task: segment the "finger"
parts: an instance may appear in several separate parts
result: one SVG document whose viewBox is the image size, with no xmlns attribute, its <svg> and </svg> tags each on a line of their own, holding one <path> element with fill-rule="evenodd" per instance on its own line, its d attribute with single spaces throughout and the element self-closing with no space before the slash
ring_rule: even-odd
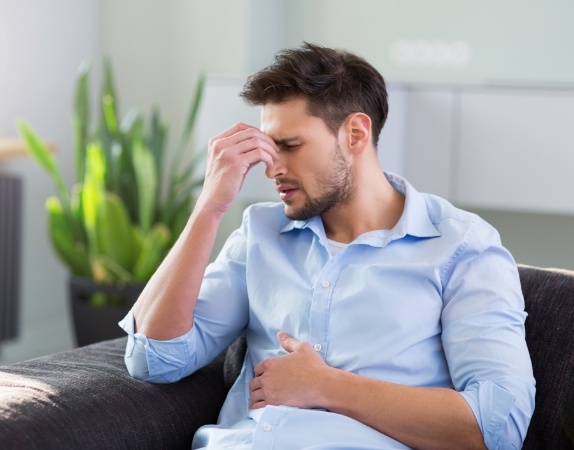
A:
<svg viewBox="0 0 574 450">
<path fill-rule="evenodd" d="M 248 401 L 248 407 L 252 409 L 256 408 L 255 405 L 258 405 L 259 408 L 263 406 L 265 402 L 263 391 L 260 389 L 250 392 L 249 398 Z"/>
<path fill-rule="evenodd" d="M 241 123 L 237 123 L 223 131 L 217 135 L 212 137 L 210 140 L 210 142 L 229 137 L 239 132 L 250 129 L 258 129 L 255 127 L 247 124 Z"/>
<path fill-rule="evenodd" d="M 274 158 L 262 149 L 257 149 L 245 154 L 244 158 L 248 165 L 248 170 L 249 170 L 256 165 L 262 162 L 269 168 L 271 169 L 275 164 Z"/>
<path fill-rule="evenodd" d="M 261 383 L 259 378 L 258 377 L 254 377 L 249 383 L 249 387 L 250 391 L 251 392 L 255 391 L 261 388 Z"/>
<path fill-rule="evenodd" d="M 264 362 L 259 362 L 254 368 L 254 372 L 255 378 L 252 379 L 254 380 L 258 377 L 264 373 Z"/>
<path fill-rule="evenodd" d="M 260 148 L 250 149 L 245 149 L 241 144 L 238 148 L 230 148 L 223 151 L 215 158 L 211 160 L 206 170 L 206 180 L 212 177 L 212 174 L 231 169 L 239 174 L 243 177 L 256 165 L 262 162 L 268 167 L 273 167 L 275 163 L 272 155 Z"/>
<path fill-rule="evenodd" d="M 221 147 L 225 148 L 240 142 L 252 139 L 256 139 L 260 141 L 264 141 L 276 150 L 280 150 L 278 147 L 270 136 L 262 132 L 258 128 L 245 124 L 237 124 L 232 127 L 213 137 L 209 140 L 210 147 L 214 147 L 216 143 Z"/>
<path fill-rule="evenodd" d="M 226 161 L 234 165 L 239 162 L 243 166 L 246 174 L 247 169 L 260 162 L 264 162 L 267 167 L 271 169 L 279 158 L 278 150 L 274 142 L 269 140 L 267 137 L 253 136 L 253 132 L 240 137 L 234 136 L 215 142 L 210 150 L 210 163 L 207 169 L 208 174 L 214 166 L 217 161 L 222 162 Z"/>
<path fill-rule="evenodd" d="M 300 346 L 301 342 L 295 339 L 282 331 L 279 331 L 277 334 L 278 339 L 283 348 L 288 352 L 291 353 L 297 350 L 298 347 Z"/>
<path fill-rule="evenodd" d="M 237 158 L 236 163 L 239 162 L 240 165 L 245 168 L 245 174 L 254 166 L 262 162 L 269 168 L 272 168 L 279 157 L 273 148 L 263 145 L 258 146 L 250 141 L 245 141 L 231 148 L 225 150 L 220 153 L 217 159 L 229 159 L 230 162 Z"/>
<path fill-rule="evenodd" d="M 259 409 L 264 407 L 268 405 L 267 404 L 265 401 L 259 401 L 257 402 L 250 402 L 249 407 L 249 409 Z"/>
<path fill-rule="evenodd" d="M 243 130 L 225 138 L 221 138 L 214 147 L 214 151 L 217 152 L 229 148 L 233 148 L 239 152 L 247 152 L 258 148 L 262 149 L 271 155 L 274 160 L 278 159 L 279 148 L 271 138 L 267 135 L 254 128 L 253 128 Z"/>
</svg>

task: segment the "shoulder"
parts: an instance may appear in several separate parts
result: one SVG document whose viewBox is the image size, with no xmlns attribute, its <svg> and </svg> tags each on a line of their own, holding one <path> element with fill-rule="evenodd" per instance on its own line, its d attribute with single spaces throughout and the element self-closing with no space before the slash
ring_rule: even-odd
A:
<svg viewBox="0 0 574 450">
<path fill-rule="evenodd" d="M 407 224 L 407 233 L 411 232 L 418 236 L 437 236 L 437 232 L 441 237 L 440 242 L 451 241 L 451 244 L 463 240 L 477 230 L 483 230 L 488 233 L 497 234 L 495 229 L 488 223 L 476 214 L 457 207 L 447 200 L 436 195 L 419 191 L 405 179 L 397 175 L 385 172 L 389 181 L 398 192 L 405 196 L 406 200 L 403 216 Z M 434 234 L 430 231 L 433 227 L 436 230 Z"/>
<path fill-rule="evenodd" d="M 453 234 L 458 235 L 461 239 L 465 236 L 469 238 L 476 233 L 489 235 L 498 240 L 499 236 L 495 228 L 485 220 L 476 214 L 457 207 L 447 200 L 438 196 L 431 194 L 421 194 L 427 206 L 427 210 L 431 221 L 443 235 Z"/>
</svg>

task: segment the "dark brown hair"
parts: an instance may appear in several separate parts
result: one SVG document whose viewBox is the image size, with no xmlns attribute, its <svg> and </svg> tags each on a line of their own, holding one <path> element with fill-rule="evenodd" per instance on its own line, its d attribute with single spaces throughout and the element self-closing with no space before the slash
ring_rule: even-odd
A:
<svg viewBox="0 0 574 450">
<path fill-rule="evenodd" d="M 383 77 L 372 65 L 362 58 L 346 51 L 323 47 L 304 42 L 300 48 L 283 50 L 277 53 L 273 63 L 267 67 L 249 76 L 240 95 L 249 103 L 255 105 L 264 105 L 268 103 L 279 103 L 295 97 L 302 97 L 306 99 L 309 114 L 321 118 L 335 135 L 348 115 L 355 112 L 363 112 L 371 118 L 373 142 L 376 148 L 379 136 L 388 115 L 387 91 Z"/>
</svg>

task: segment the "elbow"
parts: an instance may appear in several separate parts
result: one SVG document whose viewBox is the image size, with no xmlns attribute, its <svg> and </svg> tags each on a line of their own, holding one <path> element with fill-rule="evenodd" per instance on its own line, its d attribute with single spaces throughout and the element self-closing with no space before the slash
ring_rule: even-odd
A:
<svg viewBox="0 0 574 450">
<path fill-rule="evenodd" d="M 153 382 L 152 377 L 150 377 L 148 366 L 145 353 L 134 352 L 130 355 L 126 355 L 124 359 L 125 365 L 130 376 L 135 379 L 148 382 Z"/>
<path fill-rule="evenodd" d="M 132 351 L 126 351 L 124 358 L 125 365 L 130 376 L 135 379 L 142 381 L 153 383 L 168 383 L 169 380 L 159 374 L 150 374 L 149 364 L 145 347 L 141 342 L 135 342 L 131 350 Z M 128 348 L 130 347 L 128 343 Z"/>
<path fill-rule="evenodd" d="M 180 379 L 176 377 L 167 377 L 163 374 L 150 375 L 147 365 L 140 364 L 132 358 L 126 358 L 125 361 L 127 370 L 130 376 L 135 379 L 141 381 L 157 384 L 166 384 L 178 381 Z"/>
<path fill-rule="evenodd" d="M 467 391 L 463 394 L 469 402 L 477 420 L 484 441 L 481 448 L 492 450 L 503 448 L 521 448 L 527 431 L 534 407 L 534 387 L 526 383 L 520 388 L 514 388 L 512 392 L 491 381 L 479 382 L 471 391 Z"/>
<path fill-rule="evenodd" d="M 146 352 L 134 352 L 130 356 L 126 356 L 124 360 L 128 372 L 131 377 L 138 380 L 156 384 L 165 384 L 174 383 L 182 379 L 186 374 L 184 370 L 186 367 L 168 367 L 161 371 L 150 371 L 148 363 Z"/>
</svg>

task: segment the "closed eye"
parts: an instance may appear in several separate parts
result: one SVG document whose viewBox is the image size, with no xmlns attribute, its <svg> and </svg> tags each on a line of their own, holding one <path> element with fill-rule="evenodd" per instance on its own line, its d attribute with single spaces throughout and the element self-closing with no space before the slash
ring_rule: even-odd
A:
<svg viewBox="0 0 574 450">
<path fill-rule="evenodd" d="M 281 144 L 280 147 L 282 150 L 287 151 L 292 151 L 298 149 L 303 144 Z"/>
</svg>

